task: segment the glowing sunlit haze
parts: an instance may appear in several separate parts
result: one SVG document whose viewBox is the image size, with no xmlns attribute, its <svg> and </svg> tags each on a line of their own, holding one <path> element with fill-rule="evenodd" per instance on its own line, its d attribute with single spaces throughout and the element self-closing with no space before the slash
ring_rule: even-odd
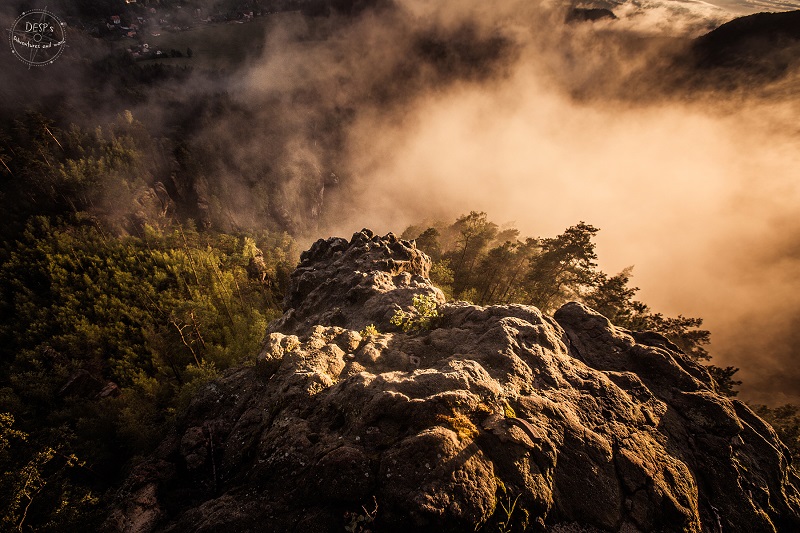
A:
<svg viewBox="0 0 800 533">
<path fill-rule="evenodd" d="M 650 3 L 638 16 L 627 6 L 629 18 L 562 30 L 539 11 L 523 17 L 462 2 L 459 9 L 413 4 L 422 20 L 455 25 L 463 18 L 511 35 L 519 49 L 501 76 L 418 95 L 400 109 L 363 112 L 349 131 L 348 170 L 357 179 L 322 233 L 347 234 L 364 226 L 394 232 L 423 219 L 450 219 L 469 210 L 484 210 L 498 223 L 512 222 L 527 235 L 553 235 L 582 219 L 601 228 L 598 251 L 603 270 L 616 272 L 632 263 L 640 297 L 661 312 L 704 317 L 711 334 L 714 364 L 740 366 L 744 398 L 775 403 L 800 400 L 800 375 L 793 364 L 800 311 L 800 272 L 797 210 L 800 205 L 800 131 L 792 117 L 798 117 L 798 92 L 708 92 L 694 99 L 645 93 L 658 84 L 646 79 L 638 90 L 621 86 L 636 79 L 627 75 L 665 52 L 660 43 L 643 55 L 620 50 L 625 39 L 596 38 L 597 32 L 691 32 L 725 19 L 724 8 L 702 3 Z M 518 20 L 538 20 L 528 26 Z"/>
</svg>

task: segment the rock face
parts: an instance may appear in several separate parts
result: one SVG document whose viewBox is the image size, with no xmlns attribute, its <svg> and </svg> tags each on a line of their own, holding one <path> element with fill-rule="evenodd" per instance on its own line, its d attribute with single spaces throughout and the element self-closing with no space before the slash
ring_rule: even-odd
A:
<svg viewBox="0 0 800 533">
<path fill-rule="evenodd" d="M 789 453 L 770 427 L 741 402 L 720 396 L 710 375 L 658 334 L 626 332 L 581 304 L 569 303 L 551 317 L 528 305 L 481 306 L 443 302 L 442 294 L 427 279 L 430 260 L 411 243 L 363 230 L 348 241 L 336 238 L 316 242 L 296 270 L 283 318 L 273 324 L 255 365 L 232 370 L 200 391 L 173 436 L 131 474 L 106 525 L 110 531 L 371 531 L 375 532 L 513 530 L 546 531 L 800 531 L 800 485 L 789 467 Z M 441 303 L 429 328 L 405 333 L 389 323 L 398 307 L 414 316 L 413 295 L 424 295 Z M 368 336 L 358 332 L 373 323 L 379 333 Z"/>
</svg>

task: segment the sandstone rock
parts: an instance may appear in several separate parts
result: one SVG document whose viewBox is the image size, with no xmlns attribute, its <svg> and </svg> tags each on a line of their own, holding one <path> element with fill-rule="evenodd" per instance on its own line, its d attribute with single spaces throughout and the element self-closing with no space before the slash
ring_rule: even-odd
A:
<svg viewBox="0 0 800 533">
<path fill-rule="evenodd" d="M 350 239 L 317 240 L 294 273 L 284 316 L 273 324 L 254 366 L 231 370 L 199 391 L 172 438 L 129 479 L 106 526 L 111 531 L 341 531 L 347 526 L 386 532 L 496 530 L 500 520 L 549 531 L 800 531 L 800 495 L 787 450 L 772 430 L 744 404 L 718 395 L 711 376 L 660 335 L 627 332 L 581 304 L 569 303 L 550 318 L 531 306 L 512 305 L 484 307 L 447 302 L 427 278 L 430 260 L 410 243 L 364 230 Z M 412 298 L 421 293 L 442 302 L 430 329 L 407 334 L 396 330 L 389 321 L 397 308 L 413 313 Z M 379 333 L 363 336 L 358 332 L 373 323 Z M 513 408 L 516 418 L 506 418 L 506 409 Z"/>
<path fill-rule="evenodd" d="M 431 263 L 430 259 L 410 242 L 397 239 L 392 233 L 381 239 L 367 229 L 353 235 L 349 242 L 341 238 L 320 239 L 307 251 L 302 254 L 300 264 L 292 275 L 292 284 L 285 301 L 286 314 L 271 326 L 270 331 L 301 333 L 316 325 L 333 325 L 356 331 L 374 323 L 382 332 L 390 328 L 389 322 L 396 309 L 411 307 L 413 295 L 424 294 L 444 303 L 444 297 L 441 291 L 431 285 L 427 278 Z"/>
</svg>

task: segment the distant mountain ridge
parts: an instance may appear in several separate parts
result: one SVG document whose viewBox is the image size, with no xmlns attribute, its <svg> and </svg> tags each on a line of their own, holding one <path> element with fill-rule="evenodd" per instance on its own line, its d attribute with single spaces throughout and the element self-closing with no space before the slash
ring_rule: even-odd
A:
<svg viewBox="0 0 800 533">
<path fill-rule="evenodd" d="M 759 13 L 734 19 L 699 38 L 695 41 L 694 50 L 700 65 L 705 67 L 718 66 L 750 66 L 755 60 L 772 58 L 797 47 L 800 40 L 800 10 L 782 13 Z"/>
</svg>

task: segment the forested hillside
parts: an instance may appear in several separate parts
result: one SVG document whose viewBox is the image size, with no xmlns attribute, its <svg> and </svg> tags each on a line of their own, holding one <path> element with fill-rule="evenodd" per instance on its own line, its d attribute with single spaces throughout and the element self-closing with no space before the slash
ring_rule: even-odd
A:
<svg viewBox="0 0 800 533">
<path fill-rule="evenodd" d="M 134 457 L 148 453 L 199 386 L 235 364 L 246 363 L 259 348 L 267 323 L 279 314 L 284 287 L 299 255 L 294 240 L 286 233 L 263 231 L 229 233 L 198 231 L 193 220 L 178 213 L 164 186 L 146 179 L 153 163 L 152 141 L 129 114 L 107 132 L 100 129 L 88 132 L 74 126 L 65 132 L 35 113 L 18 117 L 2 141 L 5 181 L 0 201 L 5 214 L 0 262 L 0 388 L 3 478 L 0 482 L 4 527 L 62 530 L 72 523 L 85 526 L 103 503 L 102 496 L 117 482 Z"/>
</svg>

